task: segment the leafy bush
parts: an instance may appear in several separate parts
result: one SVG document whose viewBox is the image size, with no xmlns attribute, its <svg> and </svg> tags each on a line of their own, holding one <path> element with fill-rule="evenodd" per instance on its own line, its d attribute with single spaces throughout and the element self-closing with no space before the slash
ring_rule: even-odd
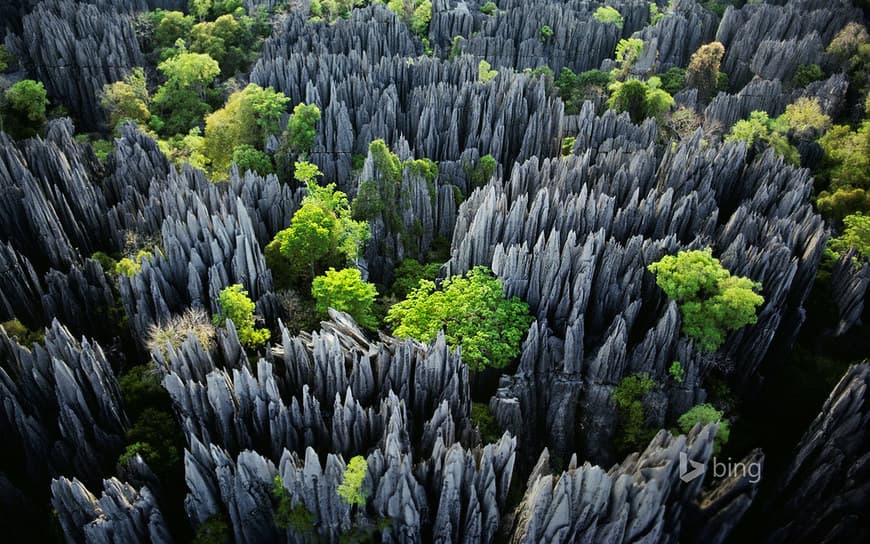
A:
<svg viewBox="0 0 870 544">
<path fill-rule="evenodd" d="M 328 309 L 332 307 L 336 310 L 346 312 L 352 316 L 357 323 L 371 329 L 377 329 L 377 321 L 372 312 L 372 306 L 377 295 L 377 291 L 374 285 L 362 280 L 360 271 L 355 268 L 348 268 L 337 271 L 331 267 L 324 275 L 315 277 L 312 283 L 312 295 L 315 299 L 317 311 L 324 317 L 328 316 Z"/>
<path fill-rule="evenodd" d="M 15 339 L 21 346 L 29 348 L 36 343 L 43 344 L 45 339 L 45 333 L 39 330 L 33 331 L 29 329 L 17 319 L 13 319 L 0 323 L 0 327 L 4 328 L 8 336 Z"/>
<path fill-rule="evenodd" d="M 720 65 L 725 53 L 725 47 L 719 42 L 714 42 L 701 46 L 691 57 L 686 73 L 686 87 L 698 89 L 698 100 L 705 104 L 717 89 L 720 70 Z"/>
<path fill-rule="evenodd" d="M 151 115 L 149 110 L 150 96 L 148 92 L 144 71 L 141 67 L 137 67 L 122 81 L 108 84 L 103 87 L 100 104 L 108 112 L 110 128 L 116 130 L 120 123 L 130 119 L 142 128 L 147 128 Z"/>
<path fill-rule="evenodd" d="M 814 98 L 800 97 L 793 103 L 786 106 L 784 117 L 790 130 L 800 136 L 811 136 L 826 131 L 831 125 L 831 118 L 822 112 L 818 99 Z"/>
<path fill-rule="evenodd" d="M 282 529 L 286 529 L 290 528 L 299 533 L 308 534 L 313 531 L 316 517 L 305 507 L 304 503 L 300 502 L 293 506 L 290 496 L 283 484 L 281 477 L 276 475 L 274 479 L 272 495 L 279 502 L 273 513 L 273 517 L 275 526 Z"/>
<path fill-rule="evenodd" d="M 316 136 L 316 126 L 322 116 L 320 110 L 316 105 L 312 104 L 299 103 L 294 108 L 293 113 L 288 122 L 287 129 L 285 137 L 291 149 L 300 154 L 306 154 L 310 152 L 313 146 Z"/>
<path fill-rule="evenodd" d="M 590 100 L 598 105 L 606 99 L 608 86 L 614 80 L 610 72 L 605 72 L 595 69 L 584 72 L 579 75 L 567 68 L 563 68 L 555 82 L 558 94 L 565 104 L 565 114 L 578 114 L 584 101 Z"/>
<path fill-rule="evenodd" d="M 491 178 L 495 172 L 497 165 L 496 159 L 491 154 L 486 154 L 479 158 L 476 164 L 472 165 L 468 164 L 464 165 L 464 170 L 468 176 L 468 180 L 471 188 L 480 187 L 484 186 Z"/>
<path fill-rule="evenodd" d="M 778 119 L 770 119 L 765 111 L 753 111 L 748 119 L 739 121 L 733 125 L 729 134 L 725 137 L 725 141 L 743 141 L 750 147 L 767 145 L 788 162 L 795 165 L 800 165 L 800 156 L 796 148 L 790 144 L 782 129 L 787 127 L 787 123 L 782 122 Z"/>
<path fill-rule="evenodd" d="M 418 287 L 421 280 L 435 281 L 441 265 L 440 263 L 432 263 L 422 264 L 415 259 L 407 258 L 402 260 L 398 267 L 396 268 L 392 288 L 392 294 L 403 300 L 414 289 Z"/>
<path fill-rule="evenodd" d="M 561 155 L 566 157 L 571 155 L 573 153 L 573 149 L 576 142 L 576 137 L 569 136 L 564 138 L 561 145 Z"/>
<path fill-rule="evenodd" d="M 617 408 L 619 419 L 619 427 L 616 437 L 617 448 L 623 453 L 641 450 L 646 446 L 654 432 L 645 427 L 645 417 L 643 403 L 644 397 L 655 387 L 655 382 L 645 374 L 624 377 L 613 391 L 611 397 Z"/>
<path fill-rule="evenodd" d="M 674 95 L 683 90 L 686 85 L 686 70 L 679 67 L 672 67 L 657 76 L 661 79 L 661 88 L 670 94 Z"/>
<path fill-rule="evenodd" d="M 706 425 L 715 423 L 719 425 L 717 433 L 714 439 L 714 445 L 713 454 L 717 456 L 722 447 L 728 442 L 730 435 L 730 426 L 728 420 L 723 418 L 724 413 L 715 409 L 711 404 L 701 404 L 693 407 L 678 419 L 678 425 L 681 432 L 685 434 L 689 433 L 696 424 Z"/>
<path fill-rule="evenodd" d="M 645 82 L 633 79 L 624 82 L 616 81 L 610 85 L 612 94 L 607 103 L 610 108 L 620 112 L 627 112 L 633 123 L 639 124 L 649 116 L 658 119 L 673 106 L 674 101 L 670 94 L 659 88 L 661 82 L 655 76 Z"/>
<path fill-rule="evenodd" d="M 669 373 L 676 383 L 683 383 L 685 376 L 685 371 L 682 365 L 679 361 L 673 361 L 669 369 Z"/>
<path fill-rule="evenodd" d="M 337 492 L 340 498 L 348 504 L 352 506 L 365 506 L 368 497 L 369 491 L 363 488 L 364 481 L 368 467 L 366 459 L 360 455 L 352 457 L 344 472 L 342 481 L 337 488 Z"/>
<path fill-rule="evenodd" d="M 432 15 L 432 6 L 430 0 L 388 0 L 387 7 L 397 15 L 399 19 L 406 23 L 417 36 L 421 38 L 425 38 L 427 34 Z"/>
<path fill-rule="evenodd" d="M 5 100 L 2 109 L 2 128 L 16 138 L 23 138 L 36 136 L 44 127 L 47 121 L 46 116 L 46 107 L 48 103 L 46 90 L 41 82 L 27 79 L 15 83 L 4 92 Z"/>
<path fill-rule="evenodd" d="M 636 38 L 631 38 L 627 39 L 621 39 L 617 44 L 615 51 L 615 59 L 617 66 L 611 73 L 614 79 L 620 81 L 624 80 L 629 74 L 633 66 L 640 57 L 643 51 L 643 40 Z"/>
<path fill-rule="evenodd" d="M 248 170 L 256 172 L 263 177 L 274 172 L 272 162 L 267 154 L 248 144 L 242 144 L 235 147 L 232 154 L 232 162 L 236 164 L 241 174 Z"/>
<path fill-rule="evenodd" d="M 392 306 L 385 319 L 394 326 L 394 335 L 401 337 L 412 337 L 425 342 L 433 341 L 442 330 L 451 349 L 462 345 L 462 360 L 476 371 L 488 366 L 499 368 L 507 366 L 520 352 L 520 342 L 532 320 L 528 312 L 528 305 L 516 297 L 506 299 L 503 294 L 502 282 L 483 267 L 474 267 L 465 277 L 455 276 L 444 281 L 438 291 L 432 281 L 422 280 L 406 299 Z"/>
<path fill-rule="evenodd" d="M 552 28 L 548 25 L 543 25 L 540 29 L 539 33 L 540 35 L 540 40 L 545 43 L 551 38 L 554 32 Z"/>
<path fill-rule="evenodd" d="M 669 297 L 678 303 L 682 316 L 684 333 L 698 342 L 701 349 L 714 352 L 724 343 L 726 333 L 757 321 L 756 308 L 764 302 L 764 298 L 756 292 L 762 287 L 748 278 L 733 276 L 713 257 L 710 249 L 679 252 L 676 256 L 665 256 L 659 261 L 648 266 L 648 270 L 655 274 L 657 284 Z"/>
<path fill-rule="evenodd" d="M 844 227 L 843 231 L 841 235 L 830 240 L 829 245 L 830 249 L 841 255 L 849 251 L 850 248 L 855 248 L 859 256 L 864 258 L 870 260 L 870 216 L 866 216 L 860 213 L 849 215 L 843 219 Z"/>
<path fill-rule="evenodd" d="M 619 11 L 610 6 L 601 6 L 594 12 L 593 16 L 599 21 L 606 24 L 615 24 L 620 30 L 623 28 L 624 20 Z"/>
<path fill-rule="evenodd" d="M 255 307 L 254 303 L 240 284 L 235 284 L 223 289 L 218 297 L 219 313 L 213 316 L 213 323 L 217 326 L 224 326 L 227 319 L 231 320 L 235 326 L 240 342 L 250 348 L 255 348 L 265 343 L 270 337 L 270 332 L 263 328 L 259 329 L 255 328 L 255 319 L 254 315 Z"/>
<path fill-rule="evenodd" d="M 480 11 L 486 15 L 491 16 L 495 14 L 498 9 L 496 5 L 493 1 L 489 0 L 480 7 Z"/>
<path fill-rule="evenodd" d="M 267 265 L 272 269 L 276 286 L 284 289 L 305 279 L 311 279 L 331 267 L 342 267 L 357 257 L 361 244 L 370 236 L 367 223 L 352 219 L 346 194 L 335 190 L 334 183 L 322 187 L 310 182 L 300 208 L 293 216 L 290 227 L 279 232 L 264 250 Z"/>
<path fill-rule="evenodd" d="M 169 345 L 176 350 L 180 348 L 181 344 L 191 335 L 195 336 L 205 351 L 212 347 L 216 332 L 213 324 L 203 310 L 190 308 L 181 315 L 174 316 L 163 324 L 152 324 L 149 329 L 146 344 L 148 351 L 154 353 L 160 353 L 167 357 Z"/>
<path fill-rule="evenodd" d="M 493 79 L 498 75 L 498 71 L 491 69 L 491 65 L 485 60 L 480 60 L 478 68 L 479 68 L 479 81 L 485 83 Z"/>
<path fill-rule="evenodd" d="M 804 87 L 810 84 L 810 83 L 824 79 L 825 75 L 821 67 L 817 64 L 803 64 L 798 66 L 791 80 L 792 84 L 796 87 Z"/>
<path fill-rule="evenodd" d="M 232 542 L 232 530 L 226 518 L 223 514 L 213 514 L 197 527 L 192 544 L 227 544 Z"/>
</svg>

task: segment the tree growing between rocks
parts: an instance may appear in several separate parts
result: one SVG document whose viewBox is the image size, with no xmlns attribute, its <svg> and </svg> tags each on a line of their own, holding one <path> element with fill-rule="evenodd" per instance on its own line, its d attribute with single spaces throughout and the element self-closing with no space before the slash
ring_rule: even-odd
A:
<svg viewBox="0 0 870 544">
<path fill-rule="evenodd" d="M 249 298 L 248 293 L 239 283 L 222 289 L 218 299 L 219 312 L 213 316 L 213 321 L 216 326 L 225 326 L 227 319 L 231 320 L 235 326 L 240 342 L 247 347 L 254 349 L 264 344 L 270 337 L 270 330 L 263 328 L 256 328 L 256 322 L 254 314 L 255 308 L 254 302 Z"/>
<path fill-rule="evenodd" d="M 681 251 L 675 256 L 669 255 L 648 266 L 648 270 L 655 274 L 657 285 L 673 300 L 677 302 L 682 316 L 682 327 L 685 335 L 695 340 L 700 348 L 706 351 L 717 351 L 724 342 L 727 333 L 757 321 L 756 310 L 765 300 L 758 292 L 762 285 L 744 277 L 732 276 L 712 254 L 711 249 L 701 250 Z"/>
<path fill-rule="evenodd" d="M 358 324 L 375 331 L 378 326 L 377 320 L 372 312 L 372 307 L 377 295 L 377 290 L 374 284 L 363 281 L 359 270 L 355 268 L 347 268 L 337 271 L 331 267 L 325 274 L 314 278 L 311 290 L 316 303 L 316 309 L 321 317 L 327 318 L 329 308 L 348 313 Z"/>
<path fill-rule="evenodd" d="M 686 87 L 697 89 L 699 102 L 706 103 L 717 89 L 719 78 L 721 62 L 725 53 L 725 47 L 719 42 L 714 42 L 701 46 L 691 57 L 686 73 Z"/>
</svg>

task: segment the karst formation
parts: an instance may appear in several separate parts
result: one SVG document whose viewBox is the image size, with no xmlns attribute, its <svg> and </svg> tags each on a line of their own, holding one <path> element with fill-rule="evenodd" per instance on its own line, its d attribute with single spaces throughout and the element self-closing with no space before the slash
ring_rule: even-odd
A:
<svg viewBox="0 0 870 544">
<path fill-rule="evenodd" d="M 0 6 L 0 434 L 0 540 L 5 542 L 254 544 L 259 543 L 857 543 L 870 541 L 870 2 L 860 0 L 11 0 Z"/>
</svg>

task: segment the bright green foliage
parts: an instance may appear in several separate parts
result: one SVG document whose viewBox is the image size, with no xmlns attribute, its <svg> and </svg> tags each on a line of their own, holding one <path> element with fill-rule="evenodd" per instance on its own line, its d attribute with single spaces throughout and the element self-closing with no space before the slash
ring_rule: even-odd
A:
<svg viewBox="0 0 870 544">
<path fill-rule="evenodd" d="M 309 182 L 307 193 L 300 208 L 293 216 L 290 227 L 279 232 L 265 248 L 264 255 L 278 287 L 285 288 L 304 279 L 311 279 L 331 267 L 341 267 L 357 257 L 360 245 L 369 237 L 368 223 L 352 220 L 346 195 L 336 190 L 334 183 L 322 187 Z"/>
<path fill-rule="evenodd" d="M 387 180 L 397 183 L 401 180 L 402 168 L 402 163 L 398 156 L 390 151 L 383 139 L 376 139 L 369 144 L 369 153 L 371 154 L 375 167 L 380 175 Z"/>
<path fill-rule="evenodd" d="M 831 118 L 822 112 L 818 99 L 814 98 L 800 97 L 793 103 L 786 106 L 784 117 L 787 123 L 789 129 L 799 135 L 810 135 L 823 132 L 831 127 Z"/>
<path fill-rule="evenodd" d="M 19 138 L 35 136 L 44 126 L 47 121 L 46 116 L 46 107 L 48 103 L 46 90 L 41 82 L 27 79 L 16 82 L 3 93 L 5 98 L 2 110 L 2 122 L 0 128 Z"/>
<path fill-rule="evenodd" d="M 796 87 L 804 87 L 813 82 L 824 79 L 825 75 L 821 67 L 817 64 L 803 64 L 798 66 L 790 82 Z"/>
<path fill-rule="evenodd" d="M 352 506 L 365 506 L 368 497 L 369 491 L 363 488 L 364 479 L 365 479 L 368 467 L 366 459 L 360 455 L 352 457 L 345 470 L 342 481 L 337 488 L 337 492 L 339 496 L 343 501 Z"/>
<path fill-rule="evenodd" d="M 665 256 L 659 261 L 648 266 L 648 270 L 656 275 L 656 283 L 669 297 L 678 303 L 682 317 L 684 334 L 697 341 L 701 349 L 714 352 L 723 344 L 727 332 L 757 322 L 756 308 L 764 302 L 764 298 L 756 292 L 762 286 L 744 277 L 732 276 L 712 254 L 710 249 L 679 252 L 676 256 Z"/>
<path fill-rule="evenodd" d="M 317 178 L 321 177 L 323 174 L 317 165 L 306 161 L 297 161 L 294 165 L 294 179 L 304 184 L 315 183 L 317 182 Z"/>
<path fill-rule="evenodd" d="M 21 346 L 29 348 L 35 343 L 44 343 L 45 335 L 43 331 L 39 330 L 33 331 L 29 329 L 17 319 L 14 319 L 0 323 L 0 327 L 4 328 L 8 336 L 15 339 Z"/>
<path fill-rule="evenodd" d="M 474 267 L 465 277 L 455 276 L 444 281 L 438 290 L 432 281 L 420 280 L 418 288 L 411 291 L 407 298 L 391 307 L 385 320 L 394 326 L 394 335 L 401 337 L 412 337 L 424 342 L 434 341 L 440 331 L 444 331 L 448 345 L 452 348 L 462 345 L 462 359 L 471 369 L 480 370 L 487 366 L 502 368 L 508 365 L 520 352 L 520 341 L 532 321 L 527 304 L 516 297 L 504 298 L 502 281 L 495 277 L 485 267 Z"/>
<path fill-rule="evenodd" d="M 115 269 L 115 274 L 122 274 L 129 277 L 133 276 L 141 271 L 142 263 L 146 260 L 150 261 L 153 260 L 153 254 L 147 251 L 143 250 L 133 257 L 124 257 L 117 262 Z"/>
<path fill-rule="evenodd" d="M 212 7 L 212 0 L 189 0 L 188 5 L 188 10 L 191 15 L 201 21 L 207 17 Z"/>
<path fill-rule="evenodd" d="M 825 154 L 823 176 L 829 180 L 829 187 L 818 195 L 817 205 L 824 214 L 837 220 L 856 212 L 870 212 L 870 120 L 864 120 L 855 131 L 844 125 L 835 125 L 818 140 Z"/>
<path fill-rule="evenodd" d="M 564 138 L 561 145 L 561 155 L 566 157 L 571 155 L 573 153 L 573 149 L 576 142 L 576 137 L 570 136 Z"/>
<path fill-rule="evenodd" d="M 280 476 L 276 475 L 274 479 L 272 493 L 278 504 L 273 513 L 273 517 L 275 526 L 282 529 L 292 529 L 297 532 L 307 534 L 311 532 L 314 528 L 315 516 L 305 508 L 304 503 L 300 502 L 293 507 L 290 495 L 287 491 Z"/>
<path fill-rule="evenodd" d="M 250 348 L 255 348 L 265 343 L 271 337 L 268 328 L 257 329 L 254 315 L 255 304 L 248 296 L 248 292 L 239 284 L 234 284 L 223 289 L 218 298 L 219 313 L 214 315 L 213 321 L 216 326 L 224 326 L 227 319 L 231 320 L 235 326 L 240 342 Z"/>
<path fill-rule="evenodd" d="M 155 472 L 159 475 L 164 475 L 173 471 L 173 467 L 177 467 L 181 462 L 182 457 L 175 439 L 175 433 L 171 432 L 177 425 L 172 414 L 166 411 L 151 407 L 147 407 L 142 410 L 141 414 L 126 433 L 126 440 L 129 445 L 119 459 L 122 464 L 137 453 L 141 455 Z"/>
<path fill-rule="evenodd" d="M 555 82 L 558 94 L 565 104 L 565 114 L 578 114 L 585 100 L 590 100 L 594 102 L 600 102 L 607 97 L 607 88 L 613 80 L 612 74 L 595 69 L 584 72 L 578 75 L 568 68 L 563 68 Z"/>
<path fill-rule="evenodd" d="M 624 20 L 619 11 L 610 6 L 601 6 L 594 12 L 593 16 L 599 21 L 606 24 L 615 24 L 620 30 L 623 28 Z"/>
<path fill-rule="evenodd" d="M 141 67 L 137 67 L 122 81 L 104 85 L 100 103 L 109 114 L 109 123 L 111 128 L 116 129 L 120 123 L 126 120 L 131 120 L 141 127 L 147 127 L 151 116 L 149 109 L 150 97 L 148 91 L 144 71 Z"/>
<path fill-rule="evenodd" d="M 486 154 L 480 158 L 473 166 L 469 164 L 464 165 L 464 170 L 468 176 L 468 180 L 471 188 L 482 187 L 491 179 L 494 174 L 497 167 L 497 161 L 492 155 Z"/>
<path fill-rule="evenodd" d="M 320 109 L 314 104 L 309 105 L 301 103 L 295 106 L 292 114 L 288 122 L 286 137 L 287 142 L 291 149 L 298 153 L 305 154 L 309 153 L 313 146 L 316 136 L 316 125 L 320 121 L 321 115 Z"/>
<path fill-rule="evenodd" d="M 676 383 L 683 383 L 685 376 L 685 371 L 682 365 L 679 361 L 673 361 L 669 369 L 669 373 Z"/>
<path fill-rule="evenodd" d="M 498 9 L 496 5 L 493 1 L 489 0 L 480 7 L 480 11 L 486 15 L 491 16 L 495 14 Z"/>
<path fill-rule="evenodd" d="M 199 53 L 182 52 L 161 62 L 158 66 L 158 70 L 164 74 L 168 80 L 183 88 L 191 87 L 201 89 L 210 84 L 220 72 L 219 64 L 207 54 Z"/>
<path fill-rule="evenodd" d="M 408 258 L 403 260 L 395 270 L 395 274 L 392 289 L 393 295 L 400 299 L 406 298 L 411 291 L 418 287 L 421 280 L 435 281 L 440 267 L 440 263 L 433 263 L 421 264 L 418 260 Z"/>
<path fill-rule="evenodd" d="M 633 66 L 640 57 L 643 51 L 643 40 L 636 38 L 631 38 L 627 39 L 621 39 L 617 44 L 615 51 L 615 58 L 617 66 L 611 73 L 614 79 L 620 81 L 624 80 L 629 74 Z"/>
<path fill-rule="evenodd" d="M 479 72 L 479 81 L 485 83 L 493 79 L 498 75 L 498 71 L 491 69 L 491 65 L 485 60 L 481 59 L 478 66 Z"/>
<path fill-rule="evenodd" d="M 497 442 L 503 434 L 502 430 L 499 426 L 489 409 L 488 405 L 484 403 L 472 402 L 471 411 L 471 422 L 478 428 L 480 435 L 482 444 L 492 444 Z"/>
<path fill-rule="evenodd" d="M 623 453 L 640 450 L 644 448 L 652 436 L 652 430 L 645 428 L 645 417 L 643 403 L 644 397 L 653 390 L 655 383 L 646 373 L 624 377 L 613 391 L 611 397 L 617 408 L 619 419 L 619 427 L 616 437 L 617 448 Z"/>
<path fill-rule="evenodd" d="M 184 163 L 188 163 L 193 167 L 205 170 L 210 161 L 205 155 L 205 139 L 201 134 L 201 129 L 198 127 L 194 127 L 186 134 L 179 134 L 171 137 L 165 140 L 159 140 L 158 144 L 162 152 L 175 164 L 180 168 Z"/>
<path fill-rule="evenodd" d="M 543 25 L 540 29 L 540 40 L 545 43 L 551 38 L 554 32 L 552 28 L 548 25 Z"/>
<path fill-rule="evenodd" d="M 197 527 L 192 544 L 226 544 L 232 541 L 232 530 L 226 518 L 223 514 L 213 514 Z M 191 0 L 194 2 L 199 0 Z"/>
<path fill-rule="evenodd" d="M 660 88 L 660 80 L 654 76 L 645 82 L 632 79 L 624 82 L 616 81 L 610 85 L 611 96 L 607 103 L 608 107 L 619 112 L 627 112 L 634 123 L 638 124 L 648 117 L 653 117 L 658 119 L 673 106 L 674 102 L 670 94 Z"/>
<path fill-rule="evenodd" d="M 683 90 L 686 85 L 686 70 L 678 67 L 672 67 L 659 75 L 661 82 L 661 88 L 670 94 L 674 95 Z"/>
<path fill-rule="evenodd" d="M 701 46 L 691 57 L 686 73 L 686 87 L 697 89 L 699 102 L 706 103 L 717 89 L 718 79 L 720 71 L 720 65 L 725 53 L 725 47 L 719 42 L 715 41 Z"/>
<path fill-rule="evenodd" d="M 849 215 L 843 219 L 844 227 L 843 231 L 841 235 L 830 240 L 829 245 L 830 249 L 841 255 L 847 252 L 851 248 L 855 248 L 858 254 L 865 259 L 870 260 L 870 216 L 866 216 L 860 213 Z"/>
<path fill-rule="evenodd" d="M 388 0 L 387 7 L 392 11 L 405 23 L 409 25 L 411 29 L 418 37 L 423 38 L 428 34 L 428 28 L 432 15 L 432 6 L 430 0 Z"/>
<path fill-rule="evenodd" d="M 194 126 L 201 122 L 203 116 L 212 109 L 204 101 L 207 87 L 220 72 L 219 64 L 206 54 L 186 52 L 181 44 L 182 52 L 167 59 L 158 65 L 158 69 L 167 77 L 166 83 L 160 87 L 154 96 L 153 103 L 163 123 L 160 127 L 162 135 L 170 135 L 189 132 Z"/>
<path fill-rule="evenodd" d="M 223 75 L 228 77 L 244 69 L 251 58 L 256 46 L 256 36 L 254 30 L 254 20 L 250 17 L 242 13 L 232 15 L 228 14 L 222 15 L 212 22 L 200 22 L 192 27 L 191 34 L 190 51 L 208 54 L 219 63 Z"/>
<path fill-rule="evenodd" d="M 654 1 L 650 3 L 649 7 L 650 9 L 650 25 L 655 25 L 662 19 L 666 16 L 660 9 Z"/>
<path fill-rule="evenodd" d="M 154 31 L 154 39 L 160 47 L 171 47 L 175 44 L 177 40 L 187 38 L 191 31 L 194 21 L 193 17 L 187 16 L 180 12 L 176 11 L 169 11 L 156 14 L 162 16 Z"/>
<path fill-rule="evenodd" d="M 678 419 L 678 425 L 682 433 L 688 434 L 696 424 L 706 425 L 709 424 L 718 424 L 718 430 L 714 440 L 713 454 L 717 455 L 723 446 L 728 442 L 730 435 L 730 426 L 728 420 L 723 418 L 724 413 L 715 409 L 711 404 L 701 404 L 693 407 Z"/>
<path fill-rule="evenodd" d="M 241 146 L 247 158 L 259 160 L 259 166 L 265 167 L 264 157 L 254 156 L 248 149 L 261 150 L 268 136 L 278 131 L 278 122 L 289 100 L 286 96 L 269 88 L 262 88 L 255 84 L 249 84 L 244 90 L 233 93 L 222 108 L 209 115 L 205 120 L 205 155 L 211 163 L 212 178 L 217 180 L 225 177 L 233 157 L 228 151 L 237 149 Z"/>
<path fill-rule="evenodd" d="M 322 317 L 328 317 L 328 308 L 348 313 L 358 323 L 372 330 L 377 329 L 378 323 L 372 311 L 372 306 L 377 295 L 376 287 L 370 283 L 363 281 L 359 270 L 355 268 L 347 268 L 337 271 L 332 267 L 323 275 L 315 277 L 312 283 L 312 295 L 316 302 L 316 309 Z"/>
<path fill-rule="evenodd" d="M 248 144 L 240 144 L 233 149 L 232 158 L 232 162 L 236 164 L 240 172 L 243 173 L 248 170 L 254 171 L 260 175 L 265 176 L 274 172 L 272 162 L 267 154 Z"/>
<path fill-rule="evenodd" d="M 870 35 L 865 26 L 858 22 L 851 22 L 844 27 L 831 41 L 826 51 L 837 58 L 842 61 L 846 61 L 859 54 L 860 46 L 870 43 Z"/>
<path fill-rule="evenodd" d="M 784 132 L 788 128 L 784 118 L 770 119 L 765 111 L 753 111 L 748 119 L 739 121 L 733 125 L 729 134 L 725 137 L 725 141 L 744 141 L 748 147 L 766 145 L 772 148 L 788 162 L 795 165 L 800 165 L 800 157 L 796 148 L 790 144 Z"/>
</svg>

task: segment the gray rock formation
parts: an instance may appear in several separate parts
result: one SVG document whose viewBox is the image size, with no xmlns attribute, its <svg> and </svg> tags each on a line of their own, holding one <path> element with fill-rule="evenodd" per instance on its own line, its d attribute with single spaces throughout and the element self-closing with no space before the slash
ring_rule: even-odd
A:
<svg viewBox="0 0 870 544">
<path fill-rule="evenodd" d="M 870 445 L 870 400 L 867 395 L 870 384 L 870 366 L 863 364 L 851 366 L 829 397 L 821 411 L 799 443 L 795 454 L 765 508 L 765 520 L 770 532 L 766 541 L 770 543 L 796 542 L 805 543 L 861 542 L 870 537 L 870 529 L 866 515 L 866 502 L 870 488 L 868 449 Z"/>
</svg>

